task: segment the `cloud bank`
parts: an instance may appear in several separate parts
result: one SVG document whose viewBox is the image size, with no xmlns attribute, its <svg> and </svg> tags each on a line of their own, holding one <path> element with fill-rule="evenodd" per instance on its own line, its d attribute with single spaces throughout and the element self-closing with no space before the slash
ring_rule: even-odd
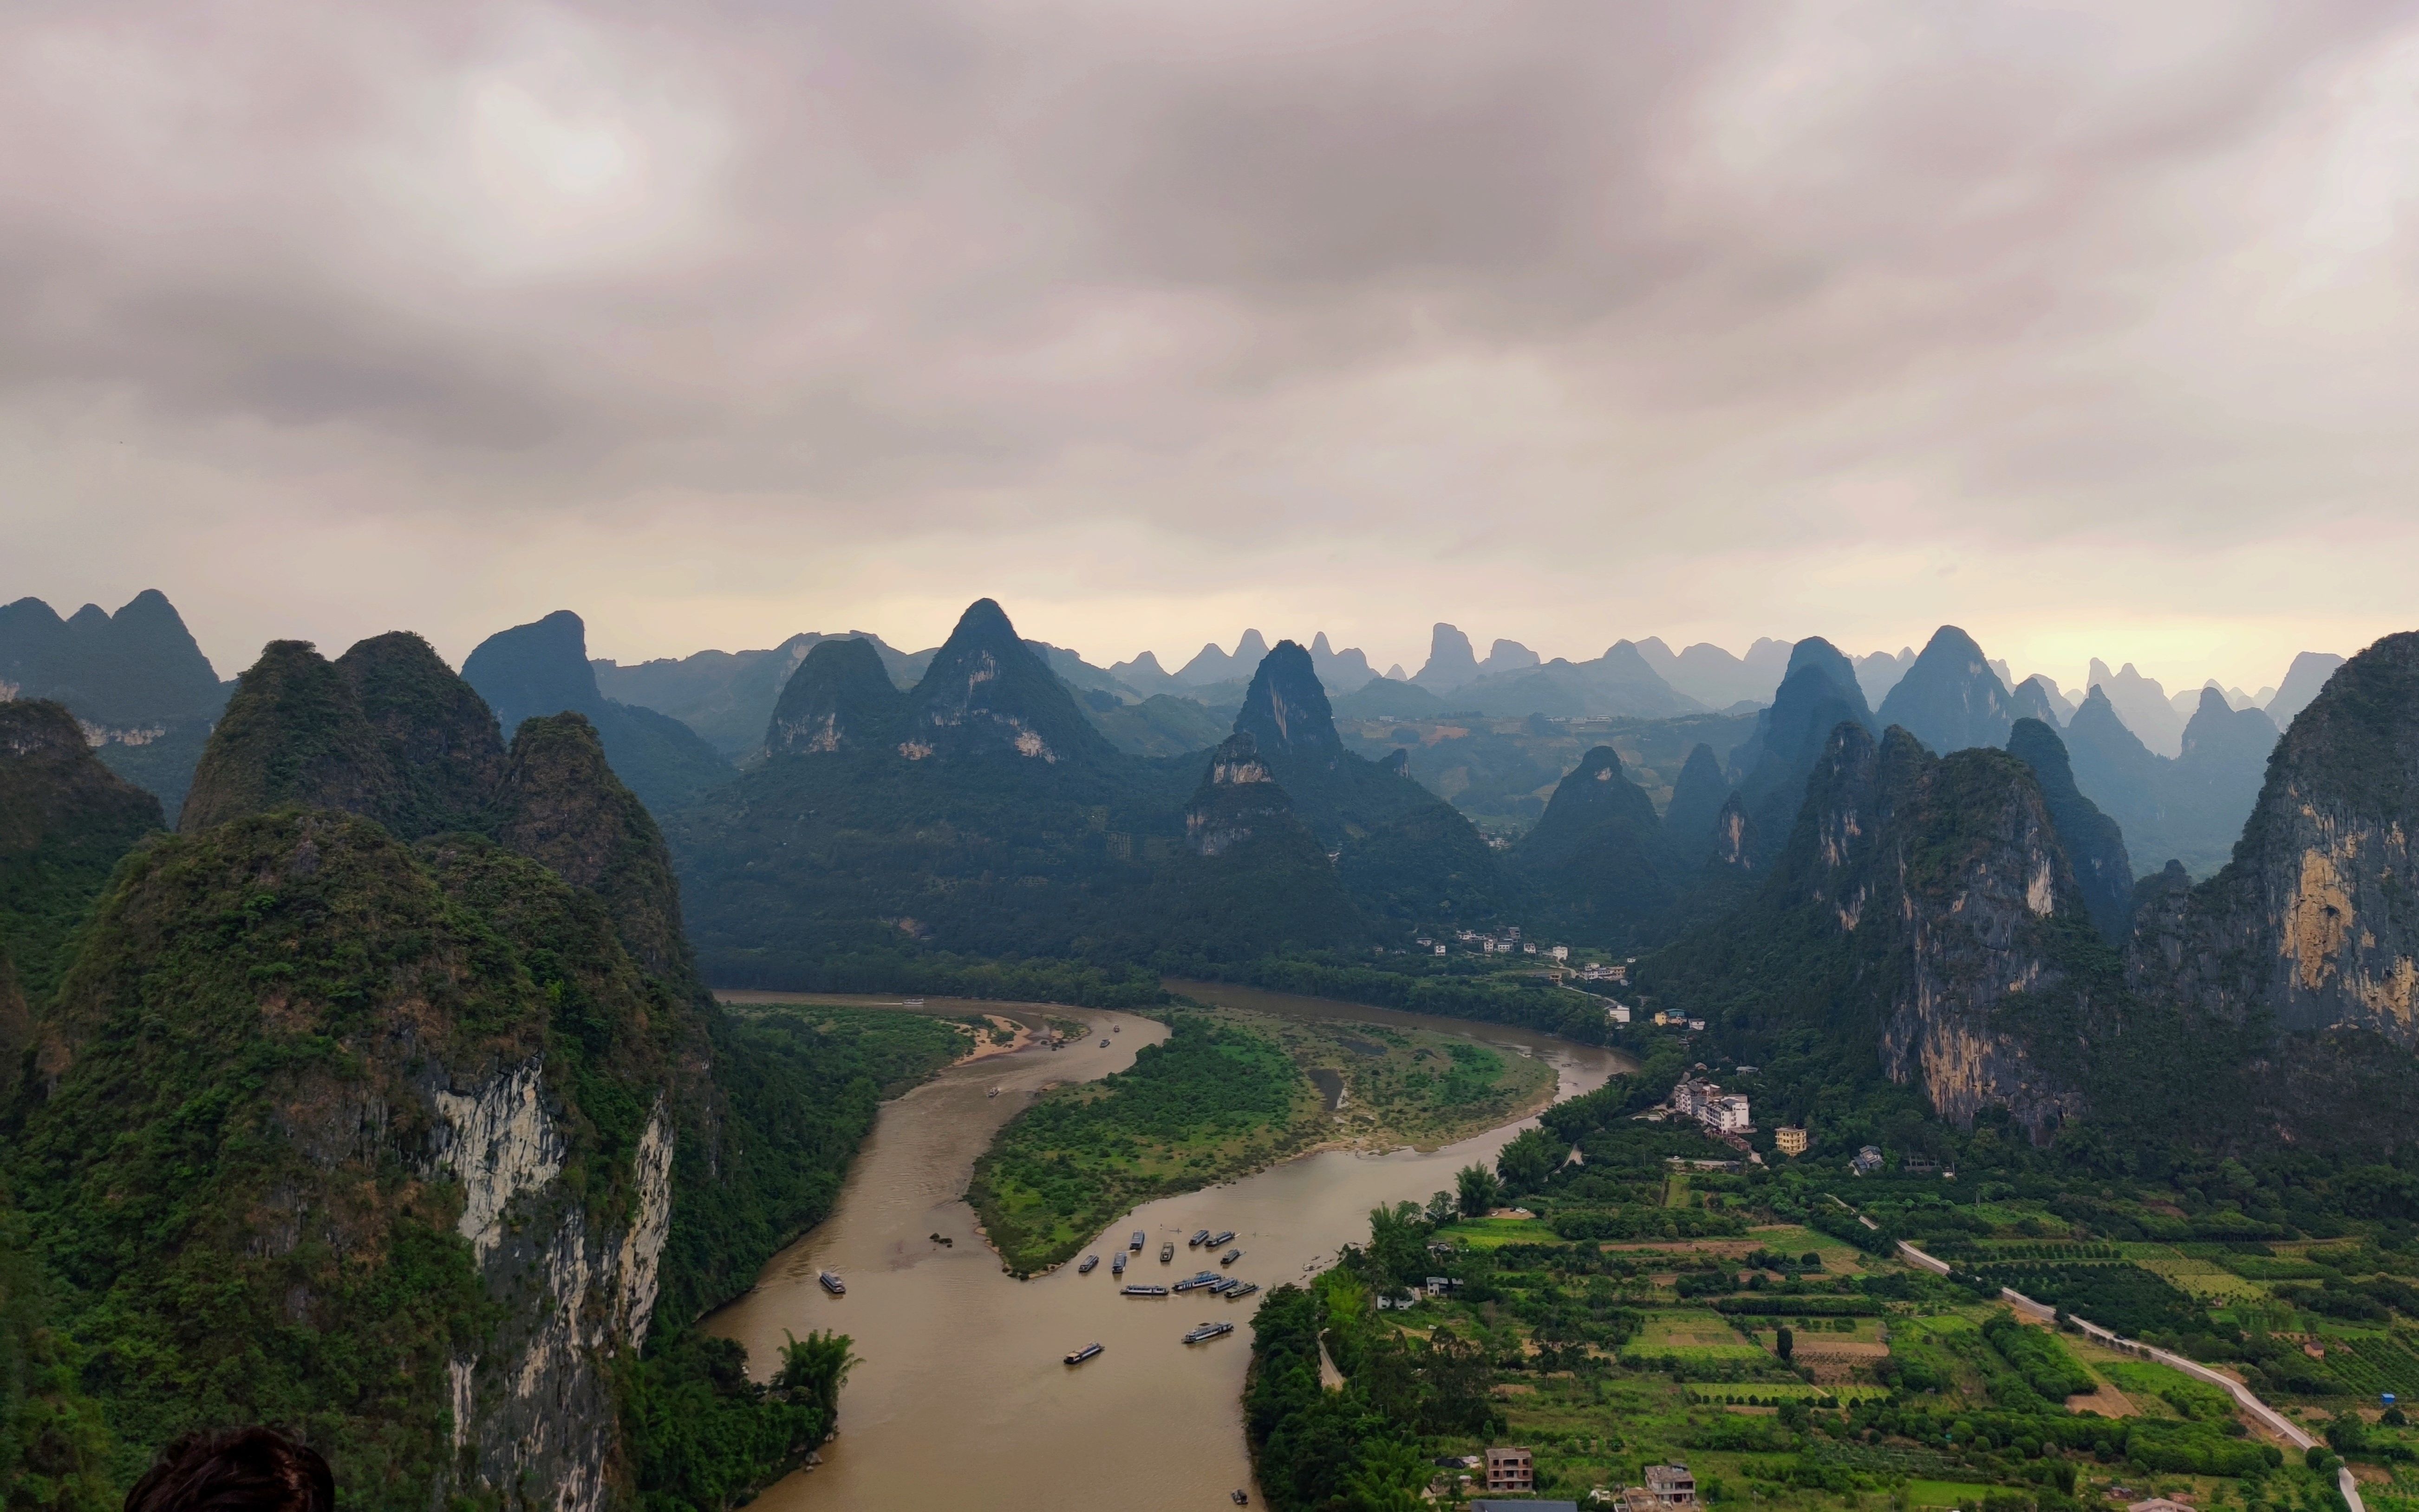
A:
<svg viewBox="0 0 2419 1512">
<path fill-rule="evenodd" d="M 2185 681 L 2273 682 L 2303 646 L 2345 650 L 2411 623 L 2419 393 L 2419 12 L 2412 6 L 1705 4 L 1136 3 L 324 7 L 32 4 L 0 17 L 0 482 L 12 569 L 0 593 L 115 604 L 147 584 L 167 589 L 227 671 L 270 637 L 425 628 L 455 657 L 487 631 L 562 605 L 587 614 L 599 653 L 633 658 L 855 624 L 929 644 L 971 596 L 997 595 L 1033 634 L 1110 658 L 1312 628 L 1416 666 L 1430 618 L 1582 656 L 1625 635 L 1725 641 L 1820 633 L 1858 650 L 1898 646 L 1954 620 L 2011 660 L 2073 680 L 2092 655 Z"/>
</svg>

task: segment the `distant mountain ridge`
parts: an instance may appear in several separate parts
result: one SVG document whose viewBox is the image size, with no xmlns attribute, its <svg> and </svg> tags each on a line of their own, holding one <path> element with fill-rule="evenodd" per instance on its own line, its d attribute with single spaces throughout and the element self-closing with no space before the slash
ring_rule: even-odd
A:
<svg viewBox="0 0 2419 1512">
<path fill-rule="evenodd" d="M 731 764 L 700 735 L 673 717 L 604 697 L 586 652 L 584 622 L 571 610 L 557 610 L 539 620 L 488 636 L 464 661 L 460 676 L 485 700 L 507 733 L 528 718 L 572 711 L 593 724 L 615 772 L 651 809 L 663 813 L 691 800 L 730 777 Z"/>
<path fill-rule="evenodd" d="M 88 603 L 64 621 L 41 599 L 29 597 L 0 607 L 0 699 L 46 699 L 69 708 L 112 769 L 160 798 L 169 817 L 177 813 L 209 730 L 233 687 L 221 682 L 172 604 L 157 590 L 142 591 L 112 615 Z"/>
</svg>

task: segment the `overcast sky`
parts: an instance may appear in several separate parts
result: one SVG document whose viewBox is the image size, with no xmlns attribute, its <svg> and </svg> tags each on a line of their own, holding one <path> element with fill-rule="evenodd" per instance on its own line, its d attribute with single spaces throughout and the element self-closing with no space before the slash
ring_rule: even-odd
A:
<svg viewBox="0 0 2419 1512">
<path fill-rule="evenodd" d="M 1745 643 L 1819 633 L 1860 653 L 1962 623 L 1994 654 L 2073 686 L 2092 655 L 2183 683 L 2274 683 L 2290 656 L 2419 625 L 2419 5 L 2210 0 L 2088 5 L 1425 3 L 1420 0 L 859 0 L 840 4 L 19 4 L 0 17 L 0 591 L 109 607 L 160 586 L 230 674 L 273 635 L 324 642 L 412 626 L 456 660 L 486 632 L 565 606 L 584 614 L 595 653 L 631 659 L 855 626 L 929 645 L 975 595 L 999 597 L 1025 631 L 1108 662 L 1151 647 L 1173 667 L 1210 638 L 1316 631 L 1416 669 L 1434 619 L 1580 658 L 1623 637 Z"/>
</svg>

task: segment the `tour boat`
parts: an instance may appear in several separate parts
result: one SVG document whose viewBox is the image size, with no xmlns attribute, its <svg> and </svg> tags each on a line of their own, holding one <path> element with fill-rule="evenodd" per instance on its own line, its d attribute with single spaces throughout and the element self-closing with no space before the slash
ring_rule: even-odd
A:
<svg viewBox="0 0 2419 1512">
<path fill-rule="evenodd" d="M 1188 1242 L 1188 1247 L 1197 1247 L 1210 1240 L 1210 1231 L 1204 1228 L 1197 1231 Z"/>
<path fill-rule="evenodd" d="M 1238 1248 L 1228 1250 L 1219 1257 L 1221 1265 L 1230 1265 L 1240 1258 L 1242 1252 Z"/>
<path fill-rule="evenodd" d="M 1129 1245 L 1130 1250 L 1138 1253 L 1147 1245 L 1147 1232 L 1138 1230 L 1132 1233 Z"/>
<path fill-rule="evenodd" d="M 1174 1245 L 1173 1241 L 1163 1242 L 1159 1257 L 1161 1263 L 1165 1264 L 1173 1262 Z"/>
<path fill-rule="evenodd" d="M 1113 1256 L 1112 1264 L 1113 1275 L 1122 1275 L 1126 1268 L 1127 1256 L 1125 1251 L 1118 1251 Z"/>
<path fill-rule="evenodd" d="M 1220 1321 L 1204 1323 L 1183 1335 L 1183 1342 L 1189 1345 L 1207 1341 L 1232 1333 L 1235 1326 L 1230 1322 Z"/>
<path fill-rule="evenodd" d="M 1236 1236 L 1233 1230 L 1220 1232 L 1204 1240 L 1204 1246 L 1212 1249 L 1227 1244 Z"/>
<path fill-rule="evenodd" d="M 818 1280 L 824 1288 L 829 1293 L 836 1296 L 844 1295 L 846 1288 L 840 1277 L 832 1271 L 824 1270 L 819 1273 Z"/>
<path fill-rule="evenodd" d="M 1226 1298 L 1229 1302 L 1255 1293 L 1260 1289 L 1257 1284 L 1246 1282 L 1227 1291 Z"/>
<path fill-rule="evenodd" d="M 1097 1254 L 1087 1255 L 1078 1267 L 1079 1274 L 1087 1274 L 1099 1265 L 1099 1258 Z"/>
<path fill-rule="evenodd" d="M 1131 1297 L 1147 1297 L 1153 1298 L 1169 1296 L 1169 1288 L 1162 1286 L 1137 1285 L 1128 1285 L 1122 1288 L 1122 1294 Z"/>
<path fill-rule="evenodd" d="M 1098 1342 L 1094 1342 L 1076 1351 L 1071 1352 L 1064 1356 L 1064 1364 L 1076 1366 L 1103 1352 L 1103 1346 Z"/>
</svg>

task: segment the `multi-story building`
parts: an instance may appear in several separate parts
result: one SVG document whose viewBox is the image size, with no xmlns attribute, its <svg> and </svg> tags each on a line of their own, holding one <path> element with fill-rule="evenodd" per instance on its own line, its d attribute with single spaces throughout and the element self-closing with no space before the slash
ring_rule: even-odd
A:
<svg viewBox="0 0 2419 1512">
<path fill-rule="evenodd" d="M 1658 1507 L 1694 1507 L 1697 1504 L 1696 1484 L 1690 1472 L 1684 1465 L 1649 1465 L 1645 1470 L 1647 1489 Z"/>
<path fill-rule="evenodd" d="M 1716 1134 L 1738 1134 L 1752 1130 L 1749 1101 L 1743 1094 L 1725 1093 L 1716 1085 L 1691 1077 L 1683 1079 L 1674 1088 L 1670 1104 L 1674 1113 L 1696 1119 Z"/>
<path fill-rule="evenodd" d="M 1775 1140 L 1776 1148 L 1780 1153 L 1793 1157 L 1803 1154 L 1810 1144 L 1807 1129 L 1800 1127 L 1784 1126 L 1775 1130 Z"/>
<path fill-rule="evenodd" d="M 1489 1447 L 1486 1452 L 1486 1489 L 1491 1492 L 1533 1490 L 1534 1483 L 1533 1453 L 1528 1447 Z"/>
</svg>

